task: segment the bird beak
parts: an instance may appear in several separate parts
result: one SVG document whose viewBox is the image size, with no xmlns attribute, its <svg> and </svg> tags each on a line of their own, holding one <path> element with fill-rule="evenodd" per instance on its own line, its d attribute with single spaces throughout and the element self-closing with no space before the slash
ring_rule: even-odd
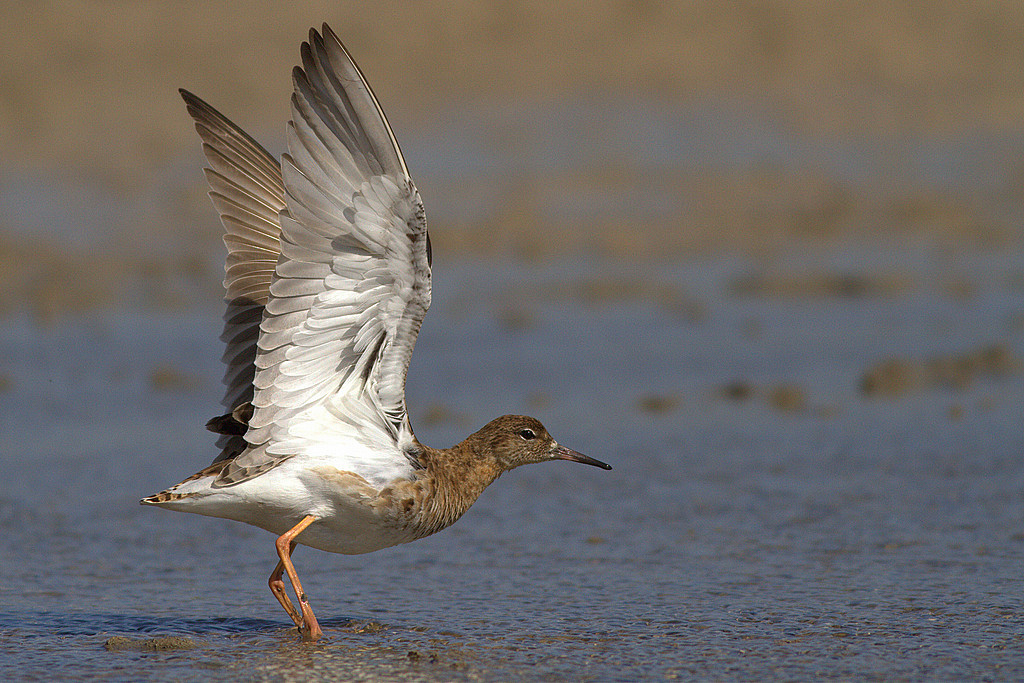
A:
<svg viewBox="0 0 1024 683">
<path fill-rule="evenodd" d="M 560 459 L 590 465 L 607 470 L 612 470 L 611 466 L 605 463 L 562 446 L 556 444 L 551 453 L 552 459 Z"/>
</svg>

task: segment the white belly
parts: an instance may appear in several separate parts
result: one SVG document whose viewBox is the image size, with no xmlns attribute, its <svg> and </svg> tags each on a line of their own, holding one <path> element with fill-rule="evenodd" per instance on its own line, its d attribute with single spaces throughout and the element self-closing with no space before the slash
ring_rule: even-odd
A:
<svg viewBox="0 0 1024 683">
<path fill-rule="evenodd" d="M 161 507 L 244 522 L 280 535 L 292 528 L 309 514 L 317 519 L 295 539 L 300 544 L 331 552 L 345 554 L 359 554 L 371 552 L 414 540 L 419 536 L 409 526 L 398 524 L 392 514 L 370 504 L 378 492 L 363 481 L 337 472 L 323 476 L 308 469 L 294 470 L 289 460 L 267 472 L 237 485 L 220 488 L 210 488 Z"/>
</svg>

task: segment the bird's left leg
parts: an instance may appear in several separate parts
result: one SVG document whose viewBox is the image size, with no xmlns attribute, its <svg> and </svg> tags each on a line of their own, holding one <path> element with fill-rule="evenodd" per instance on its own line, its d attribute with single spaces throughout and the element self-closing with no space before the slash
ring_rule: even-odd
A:
<svg viewBox="0 0 1024 683">
<path fill-rule="evenodd" d="M 292 619 L 298 629 L 302 630 L 303 622 L 302 617 L 291 601 L 286 592 L 284 581 L 281 579 L 284 572 L 284 562 L 279 560 L 274 571 L 269 578 L 268 583 L 272 593 Z M 296 545 L 293 541 L 289 548 L 289 557 L 294 551 Z"/>
</svg>

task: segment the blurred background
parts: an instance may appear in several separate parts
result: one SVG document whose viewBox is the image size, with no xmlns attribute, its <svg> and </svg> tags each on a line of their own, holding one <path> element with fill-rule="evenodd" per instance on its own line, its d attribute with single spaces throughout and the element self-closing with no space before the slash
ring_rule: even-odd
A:
<svg viewBox="0 0 1024 683">
<path fill-rule="evenodd" d="M 20 568 L 0 586 L 0 654 L 26 679 L 78 671 L 156 680 L 202 674 L 229 679 L 255 665 L 268 680 L 345 663 L 385 678 L 577 679 L 827 677 L 1020 679 L 1024 674 L 1022 403 L 1024 399 L 1024 4 L 1009 2 L 804 2 L 532 1 L 158 2 L 6 0 L 0 6 L 0 463 L 10 475 L 0 482 L 0 566 Z M 615 465 L 611 473 L 556 467 L 523 468 L 502 478 L 452 531 L 362 559 L 304 551 L 296 563 L 326 628 L 342 635 L 307 659 L 263 586 L 273 560 L 269 534 L 237 524 L 138 508 L 137 499 L 173 484 L 214 459 L 213 441 L 201 425 L 219 410 L 222 229 L 207 196 L 199 141 L 176 89 L 197 93 L 278 155 L 283 151 L 293 68 L 309 28 L 327 21 L 359 62 L 388 115 L 425 202 L 434 250 L 434 296 L 408 379 L 409 406 L 418 437 L 435 447 L 453 444 L 498 413 L 538 415 L 561 442 Z M 106 656 L 104 642 L 171 632 L 198 648 L 189 655 Z"/>
<path fill-rule="evenodd" d="M 434 242 L 442 259 L 481 254 L 542 258 L 595 254 L 630 260 L 690 258 L 723 253 L 758 254 L 841 248 L 845 245 L 914 241 L 950 251 L 1018 247 L 1021 235 L 1021 114 L 1024 109 L 1024 8 L 1015 3 L 902 3 L 736 2 L 451 2 L 441 11 L 430 2 L 211 2 L 200 5 L 159 2 L 14 2 L 3 4 L 4 54 L 0 71 L 0 312 L 27 310 L 43 318 L 133 301 L 155 305 L 217 294 L 221 265 L 220 226 L 205 197 L 199 146 L 176 90 L 182 86 L 205 98 L 276 153 L 282 152 L 292 67 L 308 27 L 328 21 L 356 56 L 387 110 L 426 202 Z"/>
</svg>

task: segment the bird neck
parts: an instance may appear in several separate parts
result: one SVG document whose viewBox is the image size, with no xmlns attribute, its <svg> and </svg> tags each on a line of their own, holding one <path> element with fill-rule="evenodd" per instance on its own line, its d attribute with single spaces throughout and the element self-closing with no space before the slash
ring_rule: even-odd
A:
<svg viewBox="0 0 1024 683">
<path fill-rule="evenodd" d="M 421 459 L 425 463 L 431 491 L 427 505 L 426 519 L 430 519 L 432 529 L 427 533 L 433 533 L 452 524 L 467 511 L 487 487 L 500 476 L 502 470 L 494 458 L 480 452 L 474 443 L 469 439 L 454 447 L 442 450 L 424 447 Z"/>
</svg>

